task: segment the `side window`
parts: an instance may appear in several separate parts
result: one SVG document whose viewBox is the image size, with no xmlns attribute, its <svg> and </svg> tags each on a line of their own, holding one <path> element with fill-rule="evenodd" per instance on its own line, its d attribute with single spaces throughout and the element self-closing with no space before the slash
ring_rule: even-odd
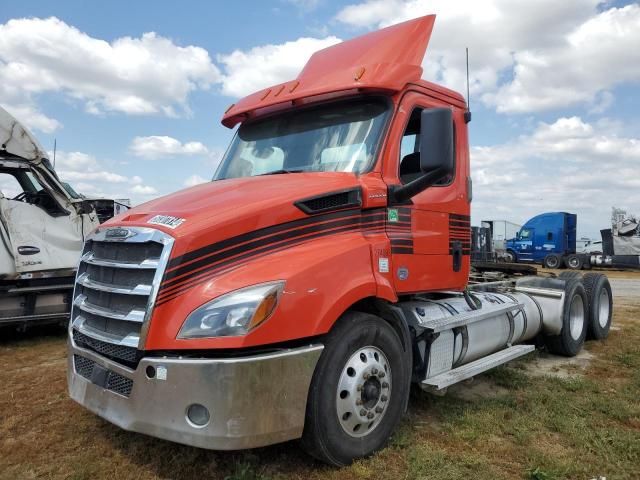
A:
<svg viewBox="0 0 640 480">
<path fill-rule="evenodd" d="M 552 232 L 548 232 L 547 235 L 547 241 L 553 241 L 553 234 Z"/>
<path fill-rule="evenodd" d="M 423 109 L 414 109 L 403 135 L 401 142 L 399 176 L 402 184 L 408 183 L 418 178 L 422 175 L 420 168 L 420 116 Z"/>
<path fill-rule="evenodd" d="M 418 178 L 422 175 L 420 168 L 420 127 L 422 108 L 415 108 L 412 112 L 411 116 L 403 135 L 401 142 L 399 165 L 399 176 L 402 184 L 406 184 Z M 453 175 L 449 175 L 434 185 L 437 186 L 445 186 L 450 185 L 453 180 Z M 454 127 L 454 162 L 456 158 L 455 143 L 455 124 Z"/>
<path fill-rule="evenodd" d="M 16 178 L 16 177 L 8 173 L 0 173 L 0 191 L 2 196 L 9 199 L 13 198 L 24 191 L 24 190 Z"/>
</svg>

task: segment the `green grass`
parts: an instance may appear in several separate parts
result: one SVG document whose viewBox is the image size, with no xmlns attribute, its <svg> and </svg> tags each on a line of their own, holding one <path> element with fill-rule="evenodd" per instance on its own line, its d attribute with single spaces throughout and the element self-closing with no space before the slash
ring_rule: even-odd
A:
<svg viewBox="0 0 640 480">
<path fill-rule="evenodd" d="M 0 346 L 0 361 L 5 367 L 0 376 L 0 479 L 32 478 L 63 479 L 200 479 L 241 480 L 394 479 L 510 479 L 548 480 L 600 478 L 629 480 L 640 478 L 640 321 L 640 305 L 622 310 L 622 330 L 614 331 L 607 342 L 590 342 L 588 348 L 595 357 L 582 375 L 566 378 L 529 376 L 526 372 L 529 359 L 493 370 L 475 381 L 490 386 L 489 394 L 469 401 L 450 393 L 443 397 L 432 396 L 416 390 L 412 392 L 409 411 L 386 448 L 369 459 L 361 460 L 344 469 L 335 469 L 318 463 L 302 452 L 297 442 L 243 452 L 212 452 L 183 446 L 123 431 L 101 420 L 68 400 L 65 393 L 64 374 L 64 337 Z M 39 368 L 24 369 L 24 365 L 38 365 L 45 360 L 59 357 L 59 362 L 48 368 L 46 379 Z"/>
</svg>

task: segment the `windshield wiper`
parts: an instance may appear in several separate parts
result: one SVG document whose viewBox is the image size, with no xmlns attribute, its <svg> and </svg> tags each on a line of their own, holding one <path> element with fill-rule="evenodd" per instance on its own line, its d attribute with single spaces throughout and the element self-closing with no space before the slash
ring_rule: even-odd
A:
<svg viewBox="0 0 640 480">
<path fill-rule="evenodd" d="M 296 173 L 300 173 L 305 171 L 301 169 L 279 169 L 273 171 L 267 172 L 259 175 L 259 176 L 270 175 L 281 174 Z"/>
</svg>

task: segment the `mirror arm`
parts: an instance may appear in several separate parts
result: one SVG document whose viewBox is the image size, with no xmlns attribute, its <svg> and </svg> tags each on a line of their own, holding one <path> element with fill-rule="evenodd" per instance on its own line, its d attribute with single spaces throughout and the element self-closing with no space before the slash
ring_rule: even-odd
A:
<svg viewBox="0 0 640 480">
<path fill-rule="evenodd" d="M 424 190 L 433 185 L 441 179 L 447 174 L 446 168 L 438 168 L 421 176 L 405 185 L 394 185 L 390 186 L 389 198 L 394 202 L 399 203 L 403 203 Z"/>
</svg>

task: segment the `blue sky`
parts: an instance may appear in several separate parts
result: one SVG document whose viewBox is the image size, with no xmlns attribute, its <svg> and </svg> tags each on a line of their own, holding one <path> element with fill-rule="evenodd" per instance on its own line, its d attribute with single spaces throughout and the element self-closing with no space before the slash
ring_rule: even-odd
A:
<svg viewBox="0 0 640 480">
<path fill-rule="evenodd" d="M 222 112 L 241 95 L 294 77 L 314 50 L 374 29 L 431 12 L 439 15 L 424 65 L 424 77 L 462 91 L 464 87 L 464 46 L 471 51 L 473 121 L 470 125 L 476 199 L 473 211 L 474 221 L 500 218 L 520 222 L 541 211 L 566 210 L 578 213 L 580 234 L 594 236 L 608 224 L 610 207 L 614 205 L 640 213 L 640 95 L 640 7 L 636 2 L 489 0 L 448 2 L 440 0 L 368 0 L 344 2 L 321 0 L 277 0 L 225 2 L 112 1 L 108 2 L 48 1 L 4 2 L 0 12 L 0 104 L 29 126 L 48 150 L 58 141 L 58 171 L 79 190 L 88 194 L 130 197 L 136 204 L 211 177 L 215 165 L 233 133 L 219 124 Z"/>
</svg>

